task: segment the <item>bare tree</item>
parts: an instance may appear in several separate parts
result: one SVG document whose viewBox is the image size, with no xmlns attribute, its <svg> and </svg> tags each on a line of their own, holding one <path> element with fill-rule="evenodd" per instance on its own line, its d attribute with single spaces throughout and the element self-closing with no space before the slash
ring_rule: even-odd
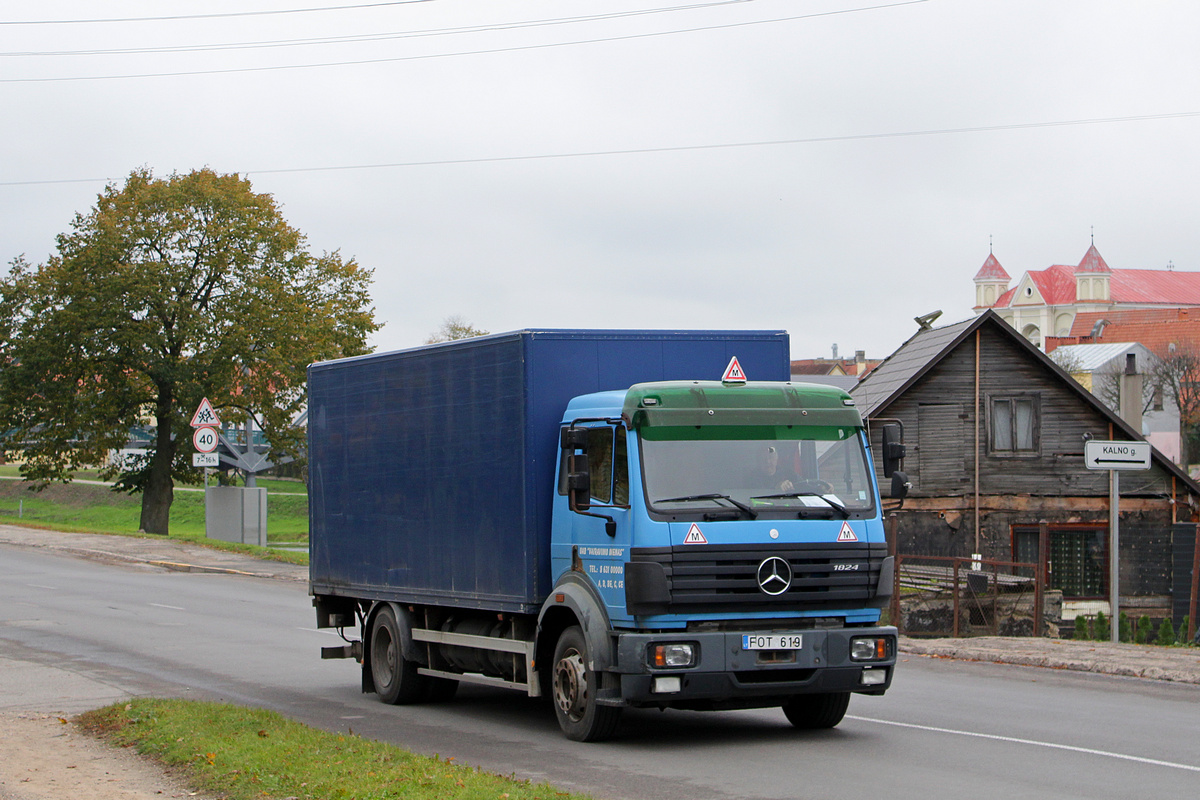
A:
<svg viewBox="0 0 1200 800">
<path fill-rule="evenodd" d="M 1191 441 L 1200 422 L 1200 347 L 1191 342 L 1172 343 L 1171 349 L 1155 366 L 1155 375 L 1167 394 L 1179 410 L 1181 434 L 1181 461 L 1185 466 L 1191 462 Z"/>
<path fill-rule="evenodd" d="M 1121 392 L 1122 378 L 1124 371 L 1123 363 L 1118 359 L 1108 363 L 1093 373 L 1091 392 L 1114 412 L 1120 413 Z M 1165 391 L 1157 360 L 1153 359 L 1147 370 L 1143 375 L 1142 386 L 1142 415 L 1151 410 L 1155 404 L 1156 396 Z"/>
<path fill-rule="evenodd" d="M 441 327 L 425 340 L 424 344 L 432 344 L 488 335 L 489 331 L 476 328 L 459 315 L 453 315 L 445 319 Z"/>
</svg>

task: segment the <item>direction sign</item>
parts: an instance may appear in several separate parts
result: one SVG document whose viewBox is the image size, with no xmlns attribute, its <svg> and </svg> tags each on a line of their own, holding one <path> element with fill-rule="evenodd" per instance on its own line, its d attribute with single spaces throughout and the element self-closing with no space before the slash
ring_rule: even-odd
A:
<svg viewBox="0 0 1200 800">
<path fill-rule="evenodd" d="M 218 443 L 218 435 L 216 429 L 211 427 L 199 427 L 194 431 L 193 438 L 193 443 L 196 450 L 200 453 L 207 454 L 212 453 L 217 449 Z"/>
<path fill-rule="evenodd" d="M 1150 468 L 1151 458 L 1151 446 L 1148 442 L 1088 440 L 1085 444 L 1085 467 L 1094 470 L 1145 470 Z"/>
</svg>

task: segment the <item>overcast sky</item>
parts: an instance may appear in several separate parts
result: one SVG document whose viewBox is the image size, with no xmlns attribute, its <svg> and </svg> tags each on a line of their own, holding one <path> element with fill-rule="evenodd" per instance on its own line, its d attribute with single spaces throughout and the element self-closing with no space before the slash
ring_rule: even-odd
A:
<svg viewBox="0 0 1200 800">
<path fill-rule="evenodd" d="M 884 358 L 916 330 L 912 317 L 941 308 L 943 324 L 972 316 L 974 274 L 993 250 L 1010 275 L 1082 259 L 1092 236 L 1110 267 L 1200 269 L 1200 232 L 1196 196 L 1200 166 L 1200 3 L 1081 0 L 744 0 L 735 3 L 674 0 L 427 0 L 407 3 L 340 0 L 163 0 L 88 2 L 0 3 L 0 205 L 0 260 L 44 261 L 76 212 L 87 213 L 106 180 L 119 183 L 141 164 L 163 176 L 202 167 L 248 175 L 256 190 L 272 193 L 315 252 L 337 249 L 374 270 L 380 350 L 417 346 L 451 314 L 493 332 L 535 327 L 787 329 L 794 358 L 829 356 L 831 345 Z"/>
</svg>

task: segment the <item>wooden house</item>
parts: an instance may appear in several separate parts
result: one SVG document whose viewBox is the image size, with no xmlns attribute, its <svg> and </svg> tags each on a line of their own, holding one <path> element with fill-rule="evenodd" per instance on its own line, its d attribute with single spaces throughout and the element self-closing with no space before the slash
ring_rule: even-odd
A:
<svg viewBox="0 0 1200 800">
<path fill-rule="evenodd" d="M 901 421 L 908 452 L 903 466 L 912 487 L 899 512 L 899 553 L 1037 562 L 1039 521 L 1049 522 L 1049 585 L 1064 595 L 1064 619 L 1108 609 L 1110 472 L 1085 468 L 1085 442 L 1090 439 L 1143 441 L 1143 437 L 990 309 L 974 319 L 944 327 L 919 331 L 850 391 L 872 428 L 872 446 L 877 449 L 883 421 Z M 1161 453 L 1152 450 L 1150 470 L 1121 473 L 1119 501 L 1119 585 L 1122 608 L 1133 616 L 1174 617 L 1177 625 L 1189 599 L 1171 596 L 1182 551 L 1190 560 L 1200 504 L 1200 486 Z"/>
</svg>

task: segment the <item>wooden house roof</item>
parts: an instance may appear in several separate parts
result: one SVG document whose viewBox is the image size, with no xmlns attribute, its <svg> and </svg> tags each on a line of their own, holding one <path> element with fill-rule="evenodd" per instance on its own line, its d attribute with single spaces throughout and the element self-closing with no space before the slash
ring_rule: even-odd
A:
<svg viewBox="0 0 1200 800">
<path fill-rule="evenodd" d="M 1082 386 L 1045 354 L 1035 347 L 990 308 L 974 319 L 938 328 L 919 331 L 849 391 L 865 419 L 887 417 L 888 407 L 978 330 L 986 326 L 995 334 L 1005 337 L 1029 359 L 1037 363 L 1083 403 L 1089 405 L 1112 425 L 1117 439 L 1145 441 L 1144 437 Z M 1190 478 L 1187 473 L 1152 447 L 1151 452 L 1155 463 L 1183 482 L 1188 491 L 1200 496 L 1200 484 Z"/>
</svg>

